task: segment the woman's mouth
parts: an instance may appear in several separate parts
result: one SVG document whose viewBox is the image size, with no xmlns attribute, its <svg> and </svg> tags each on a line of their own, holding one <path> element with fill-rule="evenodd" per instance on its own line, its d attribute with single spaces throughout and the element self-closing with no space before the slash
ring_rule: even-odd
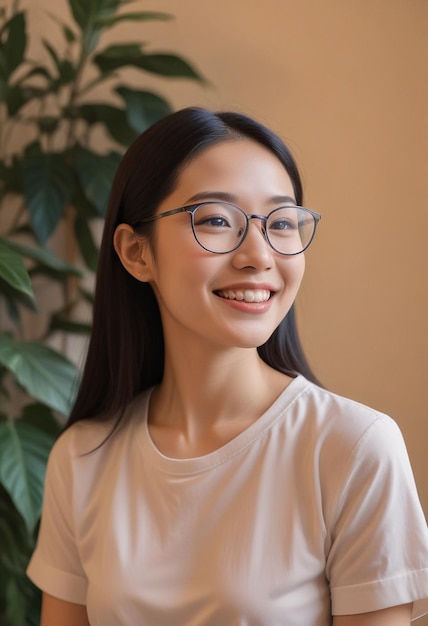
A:
<svg viewBox="0 0 428 626">
<path fill-rule="evenodd" d="M 215 292 L 217 296 L 230 300 L 244 301 L 250 303 L 256 302 L 254 303 L 267 302 L 273 294 L 271 291 L 263 289 L 256 289 L 234 290 L 229 289 L 225 290 L 220 290 Z"/>
</svg>

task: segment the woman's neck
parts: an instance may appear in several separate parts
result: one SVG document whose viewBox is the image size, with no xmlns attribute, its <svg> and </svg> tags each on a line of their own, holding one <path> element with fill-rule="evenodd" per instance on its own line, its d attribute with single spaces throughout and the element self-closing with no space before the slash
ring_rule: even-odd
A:
<svg viewBox="0 0 428 626">
<path fill-rule="evenodd" d="M 260 359 L 256 349 L 220 349 L 207 351 L 205 346 L 204 352 L 191 347 L 182 354 L 166 354 L 164 376 L 162 382 L 152 395 L 149 414 L 149 426 L 154 443 L 164 455 L 180 458 L 199 456 L 217 449 L 239 434 L 264 413 L 289 383 L 289 378 L 271 368 Z"/>
</svg>

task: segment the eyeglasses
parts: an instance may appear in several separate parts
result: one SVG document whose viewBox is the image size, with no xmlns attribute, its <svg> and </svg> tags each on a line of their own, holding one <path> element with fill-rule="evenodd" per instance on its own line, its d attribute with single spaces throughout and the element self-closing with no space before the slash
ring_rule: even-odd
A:
<svg viewBox="0 0 428 626">
<path fill-rule="evenodd" d="M 248 232 L 250 220 L 255 219 L 262 221 L 262 232 L 269 245 L 278 253 L 284 255 L 298 255 L 308 248 L 314 237 L 317 224 L 321 218 L 320 214 L 303 207 L 290 205 L 277 208 L 272 211 L 266 216 L 254 214 L 248 215 L 238 206 L 225 202 L 202 202 L 168 211 L 142 219 L 139 223 L 146 223 L 179 213 L 186 212 L 190 215 L 193 234 L 198 244 L 207 251 L 217 254 L 224 254 L 236 250 L 243 242 Z"/>
</svg>

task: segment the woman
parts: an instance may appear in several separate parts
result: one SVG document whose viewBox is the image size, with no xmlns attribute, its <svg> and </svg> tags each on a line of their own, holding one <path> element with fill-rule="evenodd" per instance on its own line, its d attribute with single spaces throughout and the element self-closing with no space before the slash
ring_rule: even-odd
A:
<svg viewBox="0 0 428 626">
<path fill-rule="evenodd" d="M 302 207 L 302 188 L 297 168 L 287 148 L 272 132 L 244 115 L 189 108 L 169 116 L 145 132 L 127 151 L 114 181 L 102 245 L 97 280 L 93 332 L 79 394 L 67 428 L 50 455 L 39 543 L 29 567 L 29 575 L 44 592 L 42 626 L 180 625 L 403 626 L 428 610 L 428 534 L 402 438 L 394 422 L 378 412 L 320 389 L 307 365 L 297 336 L 293 305 L 304 271 L 304 251 L 311 243 L 320 215 Z"/>
</svg>

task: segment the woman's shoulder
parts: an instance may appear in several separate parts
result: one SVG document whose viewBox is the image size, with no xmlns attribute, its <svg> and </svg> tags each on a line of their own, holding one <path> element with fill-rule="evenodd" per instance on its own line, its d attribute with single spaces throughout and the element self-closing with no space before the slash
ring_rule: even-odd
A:
<svg viewBox="0 0 428 626">
<path fill-rule="evenodd" d="M 300 382 L 300 393 L 296 396 L 294 411 L 300 414 L 304 427 L 315 429 L 320 436 L 334 445 L 347 447 L 354 446 L 364 439 L 371 439 L 375 441 L 380 441 L 391 438 L 402 437 L 397 423 L 390 416 L 377 409 L 319 386 L 303 378 L 303 384 Z"/>
<path fill-rule="evenodd" d="M 61 457 L 68 456 L 72 458 L 79 457 L 94 453 L 103 454 L 112 448 L 120 446 L 126 438 L 132 437 L 133 429 L 146 418 L 148 400 L 151 390 L 146 390 L 137 395 L 124 409 L 113 416 L 108 418 L 85 418 L 77 421 L 63 431 L 55 443 L 52 450 L 51 455 L 57 455 Z"/>
</svg>

